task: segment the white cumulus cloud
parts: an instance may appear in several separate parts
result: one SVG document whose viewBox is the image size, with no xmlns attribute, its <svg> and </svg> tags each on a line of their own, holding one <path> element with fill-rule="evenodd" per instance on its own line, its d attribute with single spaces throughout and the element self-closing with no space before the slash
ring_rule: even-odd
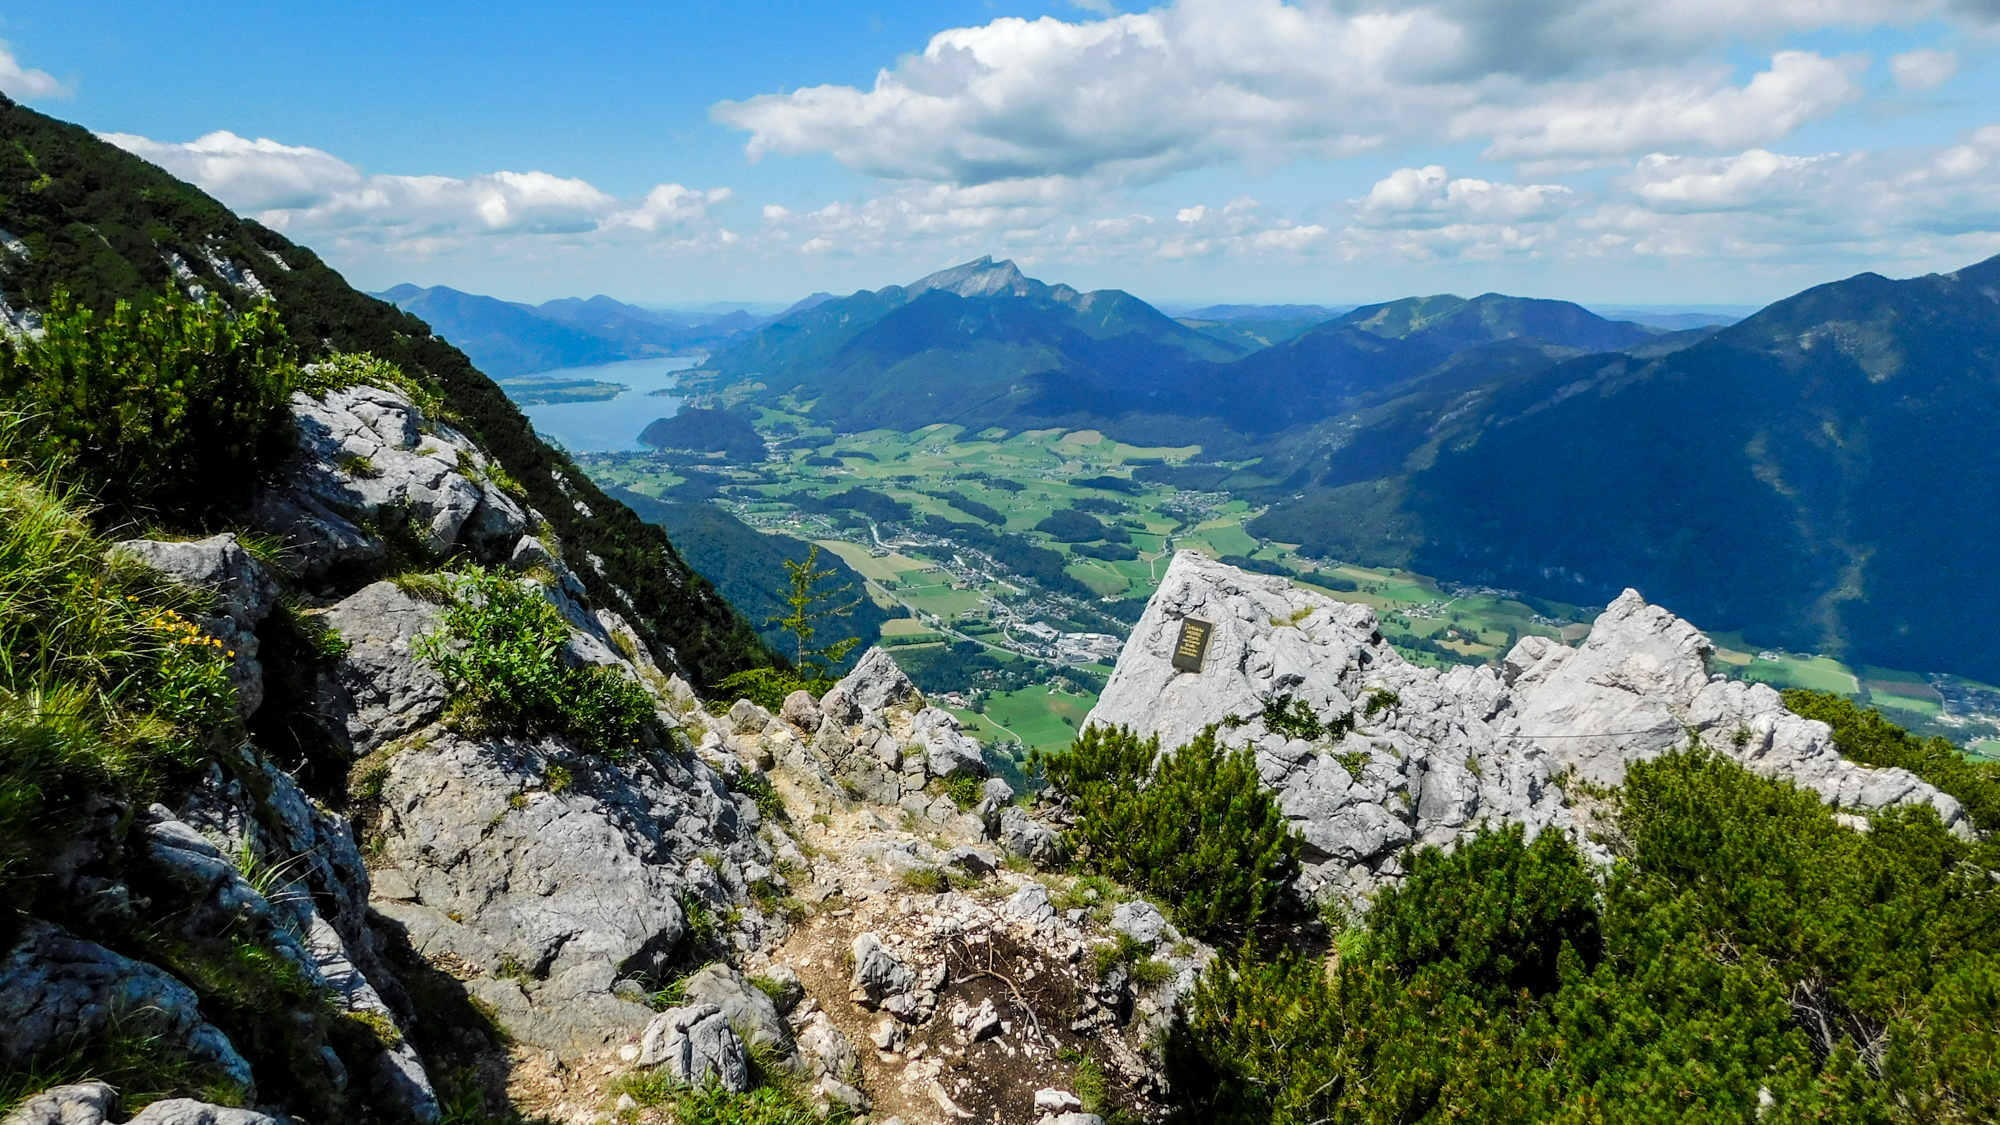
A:
<svg viewBox="0 0 2000 1125">
<path fill-rule="evenodd" d="M 1925 92 L 1938 88 L 1956 74 L 1960 63 L 1955 52 L 1932 49 L 1918 49 L 1892 56 L 1888 63 L 1891 74 L 1899 87 L 1906 92 Z"/>
<path fill-rule="evenodd" d="M 1382 226 L 1440 225 L 1457 222 L 1514 223 L 1551 217 L 1576 204 L 1576 193 L 1566 186 L 1550 184 L 1507 184 L 1466 177 L 1452 179 L 1442 165 L 1399 169 L 1374 184 L 1367 196 L 1353 202 L 1355 214 L 1364 224 Z"/>
<path fill-rule="evenodd" d="M 1732 157 L 1706 158 L 1652 154 L 1638 161 L 1634 173 L 1620 182 L 1653 210 L 1666 213 L 1711 212 L 1763 207 L 1791 208 L 1801 203 L 1824 182 L 1829 166 L 1838 159 L 1831 156 L 1795 157 L 1754 149 Z"/>
<path fill-rule="evenodd" d="M 627 204 L 582 179 L 538 171 L 499 171 L 470 176 L 369 174 L 324 150 L 218 131 L 186 143 L 163 142 L 132 134 L 104 134 L 102 138 L 158 165 L 208 191 L 230 207 L 300 237 L 320 236 L 430 253 L 470 238 L 501 236 L 605 236 L 628 230 L 647 236 L 697 237 L 709 224 L 711 209 L 734 198 L 729 188 L 697 190 L 675 183 L 657 184 L 643 199 Z"/>
<path fill-rule="evenodd" d="M 1727 0 L 1586 0 L 1541 5 L 1504 0 L 1177 0 L 1152 10 L 1091 20 L 1005 18 L 941 32 L 863 87 L 832 84 L 717 103 L 711 116 L 748 133 L 747 155 L 828 153 L 851 169 L 887 178 L 961 185 L 1061 175 L 1117 183 L 1148 182 L 1191 168 L 1242 162 L 1258 167 L 1440 140 L 1486 140 L 1492 158 L 1509 160 L 1617 158 L 1662 148 L 1740 149 L 1773 142 L 1863 96 L 1854 75 L 1867 61 L 1798 50 L 1774 51 L 1768 67 L 1739 84 L 1714 51 L 1733 37 L 1904 21 L 1953 11 L 1938 0 L 1780 0 L 1754 5 Z M 1935 73 L 1941 62 L 1928 56 L 1903 68 L 1918 78 Z"/>
<path fill-rule="evenodd" d="M 1863 92 L 1852 76 L 1866 60 L 1829 59 L 1812 52 L 1782 51 L 1773 56 L 1770 67 L 1739 87 L 1715 81 L 1715 77 L 1681 73 L 1659 76 L 1626 74 L 1548 91 L 1533 104 L 1509 107 L 1486 105 L 1464 112 L 1454 121 L 1452 131 L 1459 139 L 1493 137 L 1485 155 L 1490 159 L 1513 160 L 1624 154 L 1668 147 L 1739 148 L 1781 140 L 1803 123 L 1860 98 Z"/>
<path fill-rule="evenodd" d="M 30 99 L 44 97 L 69 97 L 73 91 L 70 86 L 42 70 L 22 67 L 10 44 L 0 40 L 0 92 L 17 99 Z"/>
<path fill-rule="evenodd" d="M 192 182 L 238 211 L 308 208 L 328 202 L 335 193 L 360 187 L 364 179 L 359 169 L 320 149 L 285 145 L 265 138 L 253 140 L 218 130 L 186 143 L 161 142 L 133 134 L 103 133 L 100 138 L 162 167 L 179 178 Z"/>
</svg>

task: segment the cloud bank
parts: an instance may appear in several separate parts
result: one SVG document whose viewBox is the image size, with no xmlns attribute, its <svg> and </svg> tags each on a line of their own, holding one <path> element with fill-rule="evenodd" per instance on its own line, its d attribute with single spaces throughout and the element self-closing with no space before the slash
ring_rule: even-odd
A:
<svg viewBox="0 0 2000 1125">
<path fill-rule="evenodd" d="M 712 221 L 710 210 L 734 198 L 729 188 L 695 190 L 674 182 L 657 185 L 642 199 L 624 202 L 585 181 L 540 171 L 500 171 L 468 177 L 369 174 L 324 150 L 218 131 L 185 143 L 164 142 L 129 134 L 102 134 L 103 139 L 156 164 L 206 190 L 233 209 L 303 240 L 329 239 L 346 246 L 366 244 L 388 252 L 420 256 L 456 249 L 471 240 L 501 237 L 555 236 L 572 243 L 634 238 L 690 244 L 733 241 L 735 236 Z"/>
<path fill-rule="evenodd" d="M 1711 48 L 1735 35 L 1918 18 L 1941 7 L 1921 0 L 1843 0 L 1749 5 L 1708 0 L 1604 1 L 1572 5 L 1476 0 L 1384 7 L 1254 0 L 1181 0 L 1151 11 L 1077 22 L 1010 18 L 938 33 L 917 53 L 878 73 L 870 89 L 830 84 L 716 104 L 713 118 L 749 133 L 748 157 L 826 153 L 853 170 L 885 178 L 973 185 L 1013 179 L 1072 177 L 1115 183 L 1149 183 L 1195 167 L 1333 158 L 1436 141 L 1483 140 L 1491 160 L 1627 157 L 1663 147 L 1726 149 L 1771 143 L 1863 96 L 1855 76 L 1868 62 L 1791 49 L 1772 53 L 1766 68 L 1742 81 L 1710 58 Z M 1950 76 L 1939 52 L 1910 52 L 1896 63 L 1899 82 L 1936 85 Z"/>
</svg>

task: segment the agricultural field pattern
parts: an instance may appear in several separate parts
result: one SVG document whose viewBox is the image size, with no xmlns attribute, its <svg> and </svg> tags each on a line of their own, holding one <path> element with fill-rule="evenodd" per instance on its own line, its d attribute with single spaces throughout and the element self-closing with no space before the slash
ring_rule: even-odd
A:
<svg viewBox="0 0 2000 1125">
<path fill-rule="evenodd" d="M 1387 637 L 1406 657 L 1429 666 L 1497 661 L 1522 635 L 1537 634 L 1577 643 L 1599 608 L 1546 601 L 1508 590 L 1443 583 L 1408 571 L 1373 568 L 1299 554 L 1297 545 L 1260 540 L 1243 527 L 1262 511 L 1226 492 L 1191 491 L 1144 479 L 1148 468 L 1202 461 L 1201 446 L 1143 447 L 1121 444 L 1094 430 L 981 431 L 950 425 L 836 436 L 801 413 L 762 408 L 756 423 L 769 452 L 759 465 L 656 453 L 584 453 L 577 459 L 600 484 L 663 499 L 702 494 L 752 527 L 817 542 L 863 575 L 866 596 L 893 614 L 880 639 L 925 691 L 937 696 L 1004 759 L 1066 745 L 1093 704 L 1126 636 L 1176 550 L 1194 549 L 1247 568 L 1286 574 L 1335 598 L 1375 607 Z M 2000 689 L 1948 675 L 1849 667 L 1828 656 L 1764 650 L 1734 633 L 1713 633 L 1715 670 L 1747 680 L 1833 691 L 1885 708 L 1912 729 L 1946 735 L 1975 755 L 2000 758 Z M 1060 554 L 1060 570 L 1044 569 L 1040 581 L 995 556 L 996 535 Z M 1068 543 L 1096 531 L 1077 514 L 1099 521 L 1103 537 Z"/>
</svg>

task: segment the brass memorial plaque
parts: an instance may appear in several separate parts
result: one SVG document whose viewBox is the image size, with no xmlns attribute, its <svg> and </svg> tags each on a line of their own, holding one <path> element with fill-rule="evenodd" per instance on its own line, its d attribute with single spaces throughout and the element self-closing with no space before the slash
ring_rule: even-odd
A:
<svg viewBox="0 0 2000 1125">
<path fill-rule="evenodd" d="M 1187 618 L 1182 621 L 1180 634 L 1176 644 L 1172 665 L 1176 670 L 1200 673 L 1208 645 L 1214 628 L 1211 623 L 1197 619 Z"/>
</svg>

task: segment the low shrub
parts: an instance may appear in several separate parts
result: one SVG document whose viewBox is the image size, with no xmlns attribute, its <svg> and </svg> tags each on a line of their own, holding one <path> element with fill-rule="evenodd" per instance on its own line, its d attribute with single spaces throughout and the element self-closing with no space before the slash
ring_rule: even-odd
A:
<svg viewBox="0 0 2000 1125">
<path fill-rule="evenodd" d="M 1843 827 L 1816 794 L 1761 776 L 1699 746 L 1631 766 L 1625 786 L 1609 793 L 1622 860 L 1607 873 L 1594 872 L 1562 832 L 1482 831 L 1447 854 L 1427 848 L 1406 860 L 1407 879 L 1380 894 L 1362 929 L 1339 932 L 1329 961 L 1289 953 L 1268 961 L 1249 948 L 1207 974 L 1167 1046 L 1185 1120 L 1274 1123 L 1479 1120 L 1589 1122 L 1693 1121 L 1976 1122 L 2000 1113 L 2000 903 L 1991 878 L 1996 848 L 1951 837 L 1927 806 L 1876 815 L 1866 833 Z"/>
<path fill-rule="evenodd" d="M 617 760 L 638 746 L 653 717 L 652 697 L 614 668 L 571 666 L 563 657 L 570 630 L 559 611 L 538 588 L 505 573 L 468 564 L 453 575 L 453 600 L 438 629 L 417 639 L 413 652 L 442 676 L 453 691 L 445 719 L 459 729 L 563 736 L 582 750 Z"/>
<path fill-rule="evenodd" d="M 1033 759 L 1076 816 L 1075 825 L 1064 833 L 1068 851 L 1087 867 L 1169 904 L 1182 928 L 1208 938 L 1242 935 L 1271 913 L 1297 865 L 1300 842 L 1259 777 L 1249 750 L 1229 751 L 1217 744 L 1213 727 L 1170 755 L 1160 758 L 1157 739 L 1141 740 L 1127 728 L 1092 727 L 1083 732 L 1067 751 Z"/>
<path fill-rule="evenodd" d="M 1545 831 L 1528 844 L 1520 824 L 1497 830 L 1482 830 L 1448 854 L 1428 848 L 1413 855 L 1407 880 L 1383 890 L 1366 917 L 1373 956 L 1405 979 L 1427 966 L 1449 963 L 1465 985 L 1492 1003 L 1523 991 L 1542 996 L 1557 987 L 1557 958 L 1566 946 L 1582 957 L 1585 968 L 1596 964 L 1603 952 L 1595 883 L 1583 859 L 1560 831 Z"/>
<path fill-rule="evenodd" d="M 1970 761 L 1948 740 L 1941 737 L 1919 738 L 1888 722 L 1879 710 L 1864 709 L 1842 696 L 1804 689 L 1791 689 L 1782 693 L 1786 707 L 1800 716 L 1826 722 L 1832 727 L 1836 746 L 1850 759 L 1868 766 L 1905 768 L 1960 801 L 1972 823 L 1984 833 L 2000 829 L 2000 763 Z"/>
<path fill-rule="evenodd" d="M 838 680 L 826 677 L 804 679 L 791 669 L 775 667 L 759 667 L 731 674 L 716 683 L 710 692 L 709 708 L 717 714 L 725 713 L 737 699 L 747 699 L 775 715 L 782 710 L 784 700 L 794 691 L 805 690 L 816 698 L 823 696 Z"/>
<path fill-rule="evenodd" d="M 712 1083 L 694 1088 L 678 1084 L 663 1069 L 630 1077 L 618 1083 L 614 1092 L 627 1095 L 644 1107 L 670 1107 L 675 1125 L 823 1125 L 843 1125 L 852 1116 L 837 1103 L 830 1114 L 822 1117 L 805 1097 L 785 1086 L 766 1085 L 742 1094 L 729 1093 Z"/>
<path fill-rule="evenodd" d="M 288 401 L 299 377 L 295 357 L 274 305 L 262 301 L 239 313 L 217 298 L 194 303 L 169 290 L 138 309 L 122 300 L 102 319 L 61 291 L 52 296 L 40 336 L 12 337 L 0 344 L 0 400 L 26 418 L 26 453 L 45 464 L 54 464 L 114 515 L 128 520 L 149 514 L 192 526 L 228 510 L 283 461 L 296 445 Z"/>
</svg>

